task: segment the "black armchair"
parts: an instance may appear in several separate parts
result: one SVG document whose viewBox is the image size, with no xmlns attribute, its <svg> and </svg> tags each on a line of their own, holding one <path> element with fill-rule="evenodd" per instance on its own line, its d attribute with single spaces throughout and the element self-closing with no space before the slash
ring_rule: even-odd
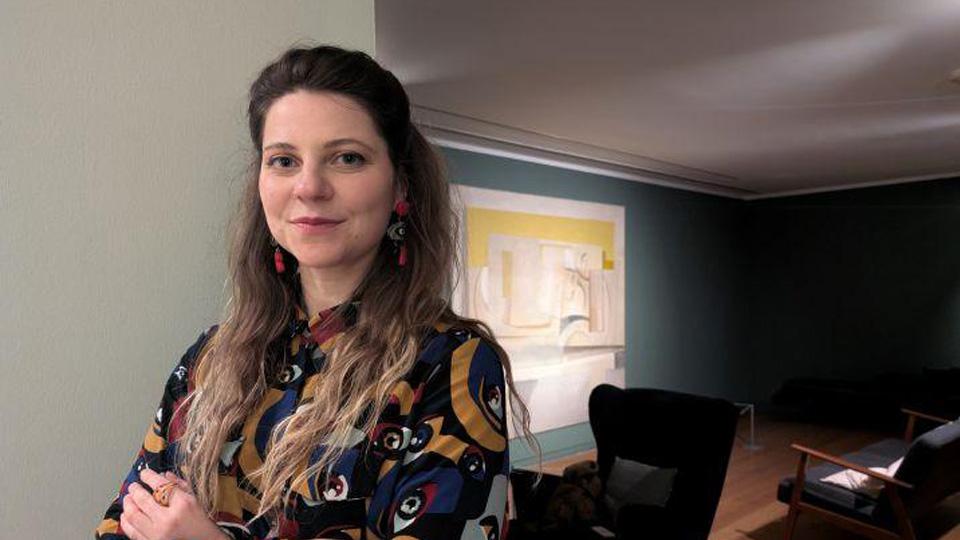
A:
<svg viewBox="0 0 960 540">
<path fill-rule="evenodd" d="M 656 389 L 622 389 L 609 385 L 600 385 L 592 391 L 589 403 L 590 422 L 596 441 L 600 475 L 606 487 L 616 458 L 626 459 L 665 469 L 676 469 L 672 490 L 664 506 L 629 506 L 621 509 L 613 527 L 619 538 L 643 538 L 703 540 L 708 537 L 719 501 L 734 440 L 739 415 L 735 405 L 725 400 Z"/>
<path fill-rule="evenodd" d="M 547 516 L 551 501 L 563 480 L 557 476 L 544 475 L 539 485 L 534 486 L 535 472 L 516 470 L 511 474 L 518 517 L 511 525 L 509 539 L 533 540 L 605 539 L 605 530 L 613 531 L 617 539 L 704 540 L 708 537 L 722 490 L 739 416 L 738 409 L 729 401 L 663 390 L 647 389 L 622 389 L 609 385 L 600 385 L 592 391 L 589 400 L 589 417 L 597 448 L 599 471 L 604 493 L 596 500 L 597 511 L 593 518 L 574 520 L 570 526 L 550 529 L 542 527 L 554 516 Z M 617 458 L 671 472 L 672 484 L 662 504 L 626 504 L 614 515 L 608 511 L 604 502 Z"/>
</svg>

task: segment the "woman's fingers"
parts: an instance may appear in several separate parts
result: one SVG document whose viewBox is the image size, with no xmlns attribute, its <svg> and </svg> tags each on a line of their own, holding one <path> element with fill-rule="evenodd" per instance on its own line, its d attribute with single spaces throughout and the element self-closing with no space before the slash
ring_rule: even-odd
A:
<svg viewBox="0 0 960 540">
<path fill-rule="evenodd" d="M 120 526 L 124 534 L 133 540 L 148 540 L 140 528 L 149 522 L 149 518 L 144 514 L 136 503 L 134 497 L 128 493 L 123 499 L 122 503 L 123 511 L 120 517 Z"/>
<path fill-rule="evenodd" d="M 133 540 L 148 540 L 148 538 L 131 523 L 126 513 L 122 513 L 120 517 L 120 526 L 123 534 Z"/>
<path fill-rule="evenodd" d="M 170 482 L 174 482 L 178 485 L 176 486 L 185 492 L 192 493 L 188 482 L 184 479 L 179 477 L 172 472 L 168 471 L 164 473 L 164 477 Z"/>
<path fill-rule="evenodd" d="M 153 516 L 162 509 L 162 506 L 154 500 L 153 495 L 144 488 L 138 484 L 135 483 L 130 485 L 127 498 L 132 497 L 141 512 L 149 517 Z"/>
<path fill-rule="evenodd" d="M 168 483 L 168 480 L 162 475 L 148 468 L 145 468 L 140 471 L 140 479 L 149 485 L 153 490 L 164 484 Z"/>
<path fill-rule="evenodd" d="M 127 494 L 123 497 L 122 504 L 123 511 L 130 513 L 143 512 L 139 506 L 136 501 L 134 494 L 134 489 L 132 484 L 129 489 Z M 142 487 L 139 489 L 143 489 Z"/>
</svg>

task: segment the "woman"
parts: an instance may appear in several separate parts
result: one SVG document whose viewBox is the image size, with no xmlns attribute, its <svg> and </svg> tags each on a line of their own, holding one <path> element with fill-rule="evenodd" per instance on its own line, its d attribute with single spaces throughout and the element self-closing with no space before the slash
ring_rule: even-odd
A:
<svg viewBox="0 0 960 540">
<path fill-rule="evenodd" d="M 97 538 L 147 540 L 249 538 L 501 538 L 504 534 L 508 471 L 506 393 L 509 387 L 523 432 L 530 441 L 528 413 L 514 391 L 507 357 L 482 323 L 457 316 L 447 304 L 456 246 L 456 225 L 439 159 L 411 121 L 407 96 L 397 79 L 365 54 L 327 46 L 289 50 L 262 72 L 250 89 L 249 126 L 256 155 L 234 227 L 230 256 L 232 295 L 221 324 L 205 331 L 174 368 L 141 451 L 97 531 Z"/>
</svg>

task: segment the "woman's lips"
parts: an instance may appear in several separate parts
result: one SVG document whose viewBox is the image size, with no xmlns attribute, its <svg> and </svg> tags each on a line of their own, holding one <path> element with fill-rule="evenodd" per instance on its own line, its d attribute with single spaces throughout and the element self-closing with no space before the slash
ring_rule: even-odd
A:
<svg viewBox="0 0 960 540">
<path fill-rule="evenodd" d="M 304 233 L 315 234 L 327 232 L 332 230 L 342 222 L 326 221 L 299 221 L 291 223 L 299 230 Z"/>
</svg>

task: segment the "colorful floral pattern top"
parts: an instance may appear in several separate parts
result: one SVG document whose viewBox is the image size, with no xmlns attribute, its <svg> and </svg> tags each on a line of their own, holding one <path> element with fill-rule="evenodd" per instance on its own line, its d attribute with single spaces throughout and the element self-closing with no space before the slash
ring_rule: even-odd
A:
<svg viewBox="0 0 960 540">
<path fill-rule="evenodd" d="M 357 430 L 354 444 L 323 480 L 316 478 L 294 490 L 292 508 L 275 524 L 262 517 L 248 524 L 259 504 L 258 482 L 245 476 L 264 462 L 268 436 L 275 425 L 294 412 L 303 397 L 309 395 L 325 359 L 339 333 L 356 320 L 358 303 L 347 306 L 346 317 L 328 320 L 337 308 L 330 308 L 308 320 L 299 310 L 285 344 L 291 355 L 258 408 L 224 446 L 221 458 L 216 520 L 225 532 L 237 539 L 458 539 L 504 539 L 509 463 L 505 414 L 506 398 L 502 365 L 490 343 L 462 328 L 437 326 L 424 338 L 415 366 L 391 391 L 390 400 L 369 437 Z M 145 466 L 159 472 L 176 469 L 173 460 L 184 426 L 184 412 L 173 413 L 192 388 L 195 360 L 216 327 L 212 327 L 188 349 L 169 377 L 159 408 L 130 471 L 96 531 L 98 540 L 127 539 L 119 524 L 123 496 Z"/>
</svg>

